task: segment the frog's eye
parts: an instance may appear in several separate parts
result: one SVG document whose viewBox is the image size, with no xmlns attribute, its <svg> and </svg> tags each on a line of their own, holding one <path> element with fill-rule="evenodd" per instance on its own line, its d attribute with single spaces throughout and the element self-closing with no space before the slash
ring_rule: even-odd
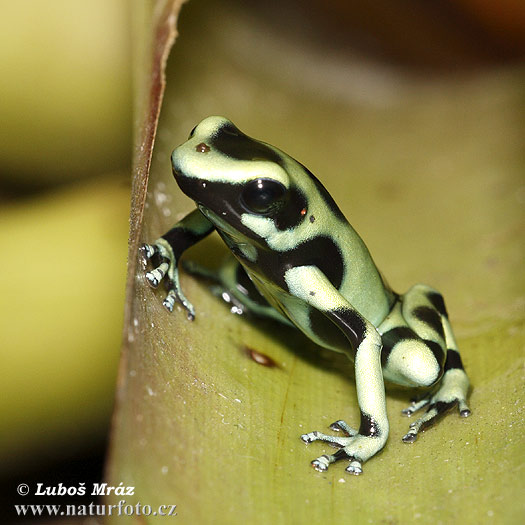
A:
<svg viewBox="0 0 525 525">
<path fill-rule="evenodd" d="M 261 214 L 269 213 L 275 209 L 279 204 L 283 202 L 286 191 L 285 186 L 279 182 L 273 180 L 260 178 L 249 182 L 244 188 L 241 195 L 241 200 L 244 206 L 250 211 Z"/>
</svg>

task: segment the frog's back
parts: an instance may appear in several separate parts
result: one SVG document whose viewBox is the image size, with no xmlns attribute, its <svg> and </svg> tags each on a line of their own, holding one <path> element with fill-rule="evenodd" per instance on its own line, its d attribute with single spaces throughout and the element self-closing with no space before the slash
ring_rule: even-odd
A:
<svg viewBox="0 0 525 525">
<path fill-rule="evenodd" d="M 343 214 L 330 194 L 317 178 L 305 167 L 293 159 L 288 158 L 286 167 L 293 181 L 307 197 L 308 207 L 303 222 L 294 231 L 299 249 L 303 243 L 310 246 L 308 253 L 303 247 L 304 261 L 295 261 L 295 265 L 306 264 L 315 264 L 346 299 L 367 319 L 377 327 L 390 311 L 395 300 L 395 295 L 379 272 L 365 244 Z"/>
</svg>

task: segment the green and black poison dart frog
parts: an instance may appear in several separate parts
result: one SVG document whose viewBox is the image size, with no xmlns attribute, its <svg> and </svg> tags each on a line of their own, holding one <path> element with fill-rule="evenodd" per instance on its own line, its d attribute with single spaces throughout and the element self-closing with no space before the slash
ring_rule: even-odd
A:
<svg viewBox="0 0 525 525">
<path fill-rule="evenodd" d="M 143 245 L 145 256 L 154 262 L 155 268 L 145 276 L 154 288 L 164 279 L 168 292 L 163 304 L 170 312 L 179 301 L 191 320 L 196 314 L 180 287 L 177 265 L 184 250 L 216 230 L 235 257 L 220 273 L 218 281 L 239 312 L 245 309 L 295 326 L 318 345 L 345 354 L 354 362 L 357 395 L 361 416 L 358 431 L 340 419 L 329 427 L 340 436 L 328 435 L 315 431 L 300 436 L 305 443 L 321 440 L 340 448 L 332 455 L 323 455 L 312 461 L 314 468 L 324 472 L 332 462 L 342 459 L 348 460 L 347 472 L 362 474 L 362 464 L 383 448 L 390 431 L 385 402 L 384 380 L 408 387 L 426 387 L 428 394 L 403 411 L 407 416 L 426 406 L 424 415 L 412 423 L 403 441 L 410 443 L 445 411 L 458 405 L 461 417 L 471 414 L 466 402 L 469 381 L 463 367 L 441 294 L 427 285 L 417 284 L 402 295 L 394 293 L 376 267 L 367 248 L 324 187 L 308 169 L 279 149 L 244 135 L 231 121 L 221 117 L 207 117 L 192 130 L 188 140 L 174 150 L 171 158 L 174 177 L 183 192 L 196 202 L 197 208 L 151 245 Z"/>
</svg>

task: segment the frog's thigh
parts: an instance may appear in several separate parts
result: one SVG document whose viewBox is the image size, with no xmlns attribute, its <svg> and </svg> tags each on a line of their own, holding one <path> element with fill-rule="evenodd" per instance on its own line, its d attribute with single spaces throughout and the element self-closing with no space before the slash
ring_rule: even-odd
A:
<svg viewBox="0 0 525 525">
<path fill-rule="evenodd" d="M 382 360 L 385 378 L 400 385 L 415 387 L 427 387 L 436 383 L 442 376 L 445 359 L 445 338 L 442 320 L 440 313 L 432 302 L 433 294 L 438 294 L 431 288 L 424 285 L 415 285 L 396 303 L 392 311 L 379 328 L 383 341 Z"/>
</svg>

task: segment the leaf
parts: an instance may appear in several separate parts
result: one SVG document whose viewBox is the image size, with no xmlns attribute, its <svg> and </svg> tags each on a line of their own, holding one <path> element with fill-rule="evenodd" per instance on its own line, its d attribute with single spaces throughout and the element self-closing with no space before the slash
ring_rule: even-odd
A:
<svg viewBox="0 0 525 525">
<path fill-rule="evenodd" d="M 520 70 L 434 84 L 415 79 L 381 76 L 370 70 L 364 84 L 372 89 L 363 100 L 352 60 L 331 63 L 307 45 L 288 47 L 275 34 L 266 36 L 257 22 L 225 7 L 215 11 L 195 1 L 183 9 L 186 31 L 170 57 L 167 90 L 157 136 L 149 184 L 147 178 L 156 119 L 162 94 L 162 73 L 179 3 L 163 2 L 142 12 L 145 49 L 140 69 L 142 106 L 134 177 L 125 332 L 107 477 L 109 485 L 135 486 L 133 496 L 110 495 L 107 502 L 148 505 L 155 512 L 159 505 L 177 505 L 178 519 L 190 523 L 412 522 L 483 522 L 493 516 L 500 522 L 517 521 L 524 511 L 516 478 L 521 460 L 523 311 L 523 193 L 520 189 L 524 163 L 521 145 L 523 123 L 516 116 L 522 103 Z M 252 322 L 230 314 L 227 307 L 210 294 L 206 283 L 183 274 L 182 286 L 198 312 L 192 324 L 180 309 L 169 315 L 161 305 L 162 293 L 147 288 L 137 253 L 139 242 L 153 240 L 193 208 L 170 177 L 169 152 L 207 114 L 226 114 L 248 133 L 278 145 L 306 163 L 323 180 L 363 237 L 394 288 L 402 292 L 417 281 L 428 282 L 444 292 L 472 384 L 472 418 L 462 419 L 454 412 L 410 445 L 400 442 L 410 422 L 399 415 L 410 393 L 393 391 L 388 400 L 392 434 L 383 452 L 364 465 L 364 475 L 355 479 L 338 463 L 321 475 L 310 468 L 309 461 L 330 449 L 316 443 L 306 447 L 298 438 L 304 431 L 321 430 L 340 417 L 356 424 L 359 417 L 350 363 L 342 356 L 318 348 L 295 332 L 268 322 Z M 224 251 L 217 239 L 205 241 L 187 257 L 212 264 Z M 152 516 L 139 518 L 150 524 L 164 519 Z"/>
</svg>

